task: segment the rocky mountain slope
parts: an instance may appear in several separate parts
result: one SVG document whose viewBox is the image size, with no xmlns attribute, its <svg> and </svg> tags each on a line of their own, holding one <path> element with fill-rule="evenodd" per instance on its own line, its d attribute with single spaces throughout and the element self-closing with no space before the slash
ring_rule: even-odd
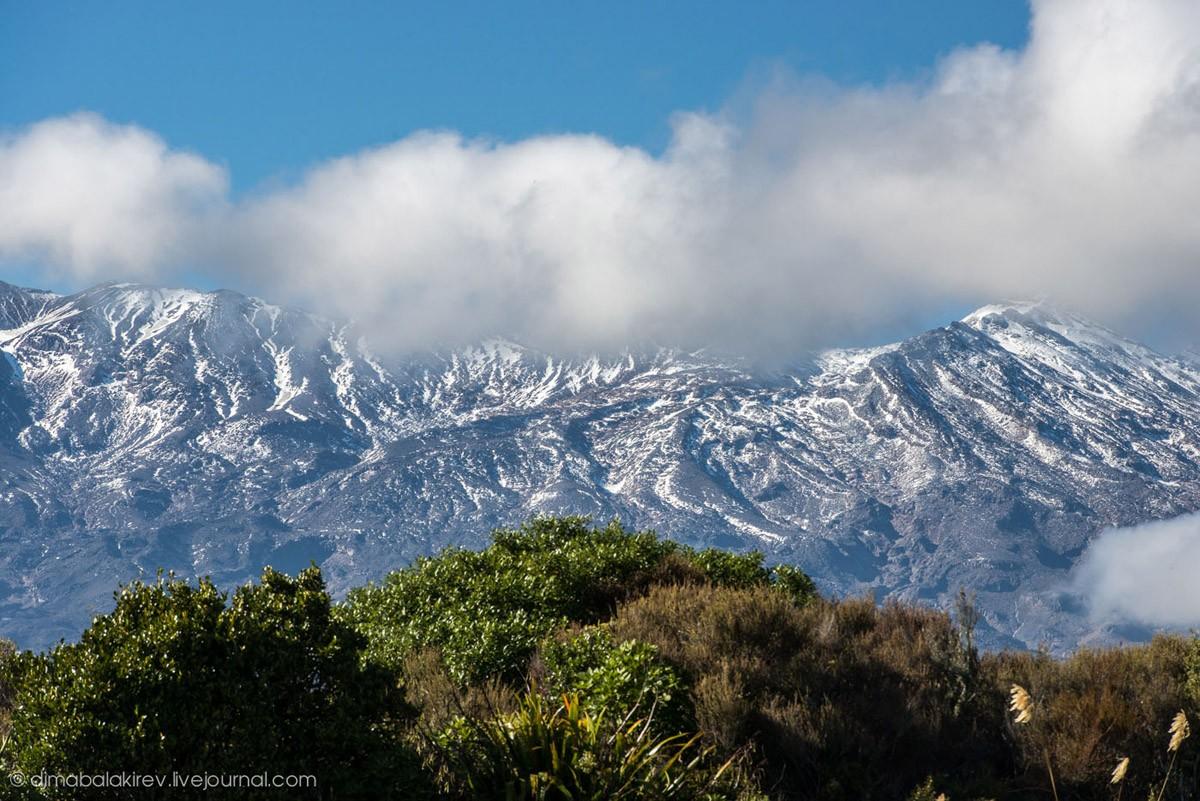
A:
<svg viewBox="0 0 1200 801">
<path fill-rule="evenodd" d="M 987 643 L 1068 646 L 1085 637 L 1129 636 L 1131 632 L 1096 631 L 1064 587 L 1070 566 L 1100 529 L 1200 509 L 1200 368 L 1166 357 L 1075 317 L 1026 303 L 986 307 L 957 322 L 884 348 L 825 352 L 811 369 L 764 375 L 737 361 L 665 349 L 567 361 L 502 341 L 400 361 L 377 356 L 351 329 L 237 294 L 109 284 L 66 297 L 0 284 L 0 633 L 29 648 L 76 636 L 93 614 L 108 607 L 113 585 L 163 568 L 233 584 L 254 577 L 265 563 L 293 571 L 316 559 L 338 590 L 363 582 L 449 543 L 476 545 L 490 528 L 543 512 L 581 512 L 655 529 L 690 543 L 761 549 L 807 568 L 827 592 L 872 592 L 946 604 L 961 585 L 978 591 Z"/>
</svg>

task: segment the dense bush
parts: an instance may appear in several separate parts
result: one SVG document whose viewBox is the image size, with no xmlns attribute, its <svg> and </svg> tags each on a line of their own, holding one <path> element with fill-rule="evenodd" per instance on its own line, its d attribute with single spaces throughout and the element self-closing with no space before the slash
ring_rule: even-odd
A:
<svg viewBox="0 0 1200 801">
<path fill-rule="evenodd" d="M 769 583 L 773 575 L 763 567 L 761 554 L 738 555 L 712 550 L 694 551 L 648 532 L 631 533 L 616 522 L 594 529 L 586 518 L 536 518 L 520 529 L 495 531 L 492 545 L 480 552 L 450 549 L 389 575 L 382 583 L 352 591 L 345 609 L 346 618 L 369 637 L 371 659 L 396 671 L 407 657 L 422 647 L 437 646 L 451 672 L 461 680 L 476 680 L 493 675 L 519 676 L 525 669 L 529 658 L 543 638 L 572 622 L 591 623 L 612 615 L 619 601 L 638 595 L 657 582 L 706 581 L 744 586 Z M 789 576 L 786 591 L 795 592 L 796 579 Z"/>
<path fill-rule="evenodd" d="M 631 640 L 616 643 L 606 626 L 593 626 L 561 638 L 550 639 L 541 648 L 537 665 L 543 674 L 542 685 L 550 697 L 576 696 L 581 699 L 590 714 L 600 715 L 627 714 L 637 708 L 651 718 L 657 731 L 680 732 L 693 727 L 686 703 L 686 689 L 677 671 L 662 661 L 654 645 Z"/>
<path fill-rule="evenodd" d="M 1033 703 L 1029 723 L 1012 727 L 1025 778 L 1031 784 L 1047 782 L 1046 761 L 1052 766 L 1060 792 L 1071 797 L 1105 798 L 1112 772 L 1119 759 L 1130 757 L 1123 794 L 1144 799 L 1152 788 L 1156 796 L 1172 755 L 1167 749 L 1167 725 L 1178 710 L 1197 710 L 1197 698 L 1188 692 L 1188 669 L 1197 663 L 1195 639 L 1162 636 L 1147 645 L 1099 650 L 1084 649 L 1062 661 L 1043 654 L 1017 653 L 998 654 L 984 660 L 994 686 L 1007 687 L 1016 683 L 1032 693 Z M 1197 798 L 1197 762 L 1200 752 L 1189 743 L 1179 753 L 1168 798 Z"/>
<path fill-rule="evenodd" d="M 391 732 L 409 716 L 392 677 L 362 662 L 363 637 L 335 618 L 319 571 L 310 568 L 294 579 L 267 569 L 259 584 L 241 587 L 230 601 L 207 580 L 195 586 L 169 579 L 127 586 L 118 595 L 114 612 L 97 618 L 77 644 L 61 645 L 45 655 L 23 654 L 5 663 L 5 679 L 14 692 L 11 736 L 4 754 L 5 768 L 26 774 L 97 774 L 129 771 L 147 774 L 316 775 L 319 786 L 306 797 L 409 797 L 413 763 Z M 198 798 L 248 798 L 245 789 L 228 793 L 195 791 Z M 177 790 L 167 797 L 188 797 Z"/>
<path fill-rule="evenodd" d="M 976 654 L 972 634 L 975 614 L 964 595 L 954 617 L 919 606 L 818 598 L 809 577 L 791 566 L 766 567 L 762 557 L 683 547 L 649 534 L 568 518 L 535 520 L 520 529 L 500 531 L 482 553 L 451 549 L 352 593 L 346 604 L 333 607 L 315 568 L 292 578 L 273 572 L 227 597 L 206 580 L 194 585 L 168 579 L 123 588 L 113 613 L 99 617 L 79 641 L 37 656 L 0 647 L 0 762 L 8 771 L 317 774 L 319 790 L 286 797 L 503 799 L 606 798 L 771 799 L 805 801 L 1050 798 L 1050 773 L 1063 799 L 1155 798 L 1182 801 L 1199 797 L 1200 737 L 1167 751 L 1167 726 L 1180 712 L 1200 718 L 1200 640 L 1164 636 L 1145 646 L 1082 651 L 1066 659 L 1031 653 Z M 1006 708 L 1013 683 L 1029 689 L 1026 719 L 1016 723 Z M 1110 785 L 1113 768 L 1128 756 L 1121 786 Z"/>
<path fill-rule="evenodd" d="M 766 785 L 788 798 L 862 799 L 903 797 L 929 774 L 952 773 L 965 763 L 976 765 L 961 790 L 988 790 L 988 771 L 1004 767 L 1004 741 L 986 734 L 1002 731 L 1002 696 L 982 689 L 975 660 L 946 614 L 890 604 L 881 608 L 868 601 L 818 602 L 798 607 L 770 588 L 731 589 L 709 586 L 660 587 L 624 606 L 610 625 L 615 636 L 651 644 L 691 682 L 696 721 L 715 743 L 726 749 L 756 742 Z"/>
</svg>

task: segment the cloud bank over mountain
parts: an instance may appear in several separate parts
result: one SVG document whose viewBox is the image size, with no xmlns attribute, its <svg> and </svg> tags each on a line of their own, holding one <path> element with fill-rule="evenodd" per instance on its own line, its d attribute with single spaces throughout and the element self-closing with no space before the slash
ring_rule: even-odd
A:
<svg viewBox="0 0 1200 801">
<path fill-rule="evenodd" d="M 1157 627 L 1185 628 L 1200 625 L 1200 584 L 1195 580 L 1200 571 L 1200 514 L 1187 514 L 1175 518 L 1105 532 L 1088 547 L 1075 570 L 1074 581 L 1079 592 L 1087 599 L 1090 613 L 1097 621 L 1132 622 Z"/>
<path fill-rule="evenodd" d="M 233 198 L 223 167 L 201 156 L 173 150 L 153 133 L 84 114 L 50 120 L 9 134 L 0 145 L 0 259 L 34 261 L 73 280 L 121 276 L 165 281 L 200 264 L 220 281 L 360 320 L 399 348 L 459 343 L 498 332 L 546 348 L 605 347 L 638 338 L 777 353 L 852 341 L 925 310 L 998 297 L 1045 295 L 1099 316 L 1153 318 L 1191 305 L 1200 286 L 1200 232 L 1192 219 L 1200 194 L 1200 8 L 1186 0 L 1036 0 L 1029 44 L 1018 53 L 983 44 L 949 53 L 922 82 L 848 88 L 809 78 L 783 77 L 718 113 L 679 113 L 669 147 L 659 156 L 587 135 L 543 136 L 515 142 L 468 141 L 450 132 L 426 132 L 312 167 L 298 182 Z"/>
</svg>

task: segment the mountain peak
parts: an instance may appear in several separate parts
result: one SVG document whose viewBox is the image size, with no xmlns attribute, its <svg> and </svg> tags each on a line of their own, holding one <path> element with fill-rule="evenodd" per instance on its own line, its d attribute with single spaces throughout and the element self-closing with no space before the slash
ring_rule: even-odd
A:
<svg viewBox="0 0 1200 801">
<path fill-rule="evenodd" d="M 167 305 L 178 306 L 191 306 L 201 303 L 213 304 L 217 303 L 232 304 L 251 303 L 265 307 L 271 305 L 258 299 L 228 290 L 202 290 L 180 287 L 172 287 L 133 282 L 106 282 L 80 291 L 65 297 L 82 301 L 88 305 L 111 303 L 115 302 L 123 305 L 140 304 L 150 307 Z"/>
<path fill-rule="evenodd" d="M 979 329 L 991 318 L 1007 319 L 1029 318 L 1042 323 L 1062 320 L 1065 317 L 1071 316 L 1044 300 L 1013 300 L 984 305 L 959 320 L 964 324 Z"/>
<path fill-rule="evenodd" d="M 1096 357 L 1123 360 L 1128 358 L 1158 360 L 1164 358 L 1149 347 L 1124 336 L 1095 321 L 1042 300 L 1038 301 L 1016 301 L 983 306 L 962 319 L 961 323 L 989 336 L 1008 350 L 1028 356 L 1032 349 L 1077 350 Z"/>
</svg>

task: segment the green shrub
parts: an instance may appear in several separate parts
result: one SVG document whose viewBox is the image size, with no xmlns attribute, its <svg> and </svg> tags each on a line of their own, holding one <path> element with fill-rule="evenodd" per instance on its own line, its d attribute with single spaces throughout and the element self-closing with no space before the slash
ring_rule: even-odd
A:
<svg viewBox="0 0 1200 801">
<path fill-rule="evenodd" d="M 686 703 L 686 688 L 676 671 L 660 659 L 656 647 L 630 639 L 617 644 L 605 627 L 589 627 L 568 638 L 546 641 L 538 652 L 545 674 L 545 687 L 552 698 L 573 694 L 583 699 L 589 714 L 626 716 L 633 710 L 641 710 L 643 714 L 651 714 L 659 731 L 678 732 L 692 725 Z"/>
<path fill-rule="evenodd" d="M 775 566 L 772 570 L 771 576 L 774 586 L 791 599 L 794 604 L 802 606 L 819 598 L 815 584 L 810 577 L 801 570 L 791 565 L 782 564 Z"/>
<path fill-rule="evenodd" d="M 32 774 L 92 774 L 128 771 L 143 774 L 239 774 L 316 775 L 319 788 L 311 797 L 369 798 L 411 797 L 417 783 L 410 764 L 393 731 L 409 714 L 392 677 L 362 663 L 363 637 L 331 615 L 331 603 L 319 571 L 312 567 L 294 579 L 267 569 L 260 584 L 240 587 L 229 602 L 207 579 L 194 586 L 172 579 L 126 586 L 117 595 L 114 612 L 98 617 L 77 644 L 61 645 L 45 655 L 22 654 L 7 665 L 5 678 L 14 692 L 11 737 L 4 755 L 6 769 Z M 196 791 L 196 798 L 247 797 L 245 789 L 229 793 Z"/>
<path fill-rule="evenodd" d="M 496 530 L 492 545 L 480 552 L 450 549 L 387 576 L 382 583 L 352 591 L 343 610 L 344 617 L 369 638 L 369 658 L 395 672 L 409 655 L 425 648 L 438 648 L 452 674 L 464 682 L 499 675 L 518 679 L 539 642 L 570 623 L 594 623 L 612 616 L 619 602 L 642 594 L 653 584 L 697 579 L 730 586 L 768 586 L 772 576 L 762 565 L 762 554 L 735 555 L 713 550 L 695 551 L 647 532 L 629 532 L 615 521 L 602 528 L 593 528 L 585 517 L 535 518 L 517 530 Z M 800 578 L 790 573 L 785 586 L 799 587 Z"/>
<path fill-rule="evenodd" d="M 703 572 L 709 582 L 715 585 L 741 589 L 765 585 L 770 582 L 771 574 L 763 565 L 764 558 L 761 553 L 755 552 L 741 554 L 718 549 L 709 548 L 701 550 L 686 549 L 687 555 Z"/>
<path fill-rule="evenodd" d="M 420 559 L 410 568 L 392 573 L 382 583 L 352 591 L 344 610 L 347 619 L 370 638 L 369 656 L 376 662 L 398 671 L 407 655 L 426 647 L 438 647 L 451 671 L 463 681 L 497 674 L 518 675 L 541 640 L 571 620 L 591 621 L 607 613 L 637 577 L 651 570 L 674 546 L 650 534 L 628 534 L 615 522 L 602 529 L 591 528 L 584 518 L 537 518 L 516 531 L 496 531 L 493 544 L 481 552 L 449 549 L 432 558 Z"/>
</svg>

